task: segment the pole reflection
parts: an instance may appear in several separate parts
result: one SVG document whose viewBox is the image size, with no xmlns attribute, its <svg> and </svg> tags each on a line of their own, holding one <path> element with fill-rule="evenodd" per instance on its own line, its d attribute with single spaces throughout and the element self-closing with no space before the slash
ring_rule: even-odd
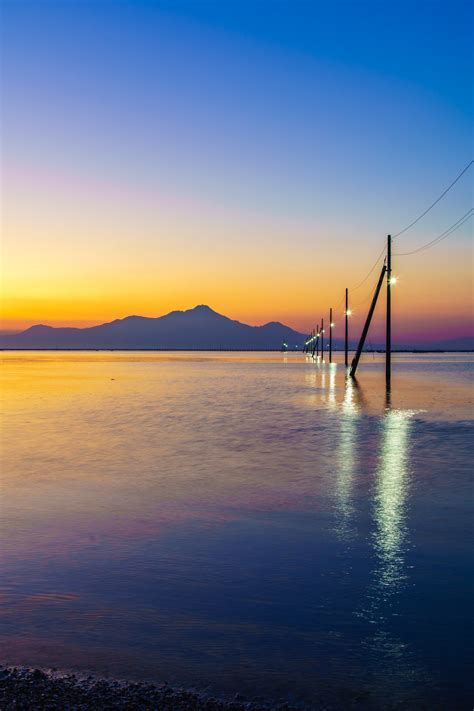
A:
<svg viewBox="0 0 474 711">
<path fill-rule="evenodd" d="M 326 369 L 321 367 L 319 369 L 321 373 L 321 388 L 324 396 L 326 396 Z"/>
<path fill-rule="evenodd" d="M 376 560 L 368 590 L 368 605 L 363 615 L 373 626 L 373 633 L 366 641 L 373 656 L 374 672 L 383 679 L 388 694 L 390 685 L 400 693 L 407 692 L 422 672 L 414 663 L 411 651 L 400 635 L 400 619 L 397 608 L 402 590 L 406 587 L 407 578 L 406 553 L 409 543 L 407 520 L 407 502 L 410 470 L 409 459 L 410 430 L 413 412 L 387 409 L 382 421 L 382 432 L 379 461 L 375 476 L 372 510 L 374 528 L 372 544 Z"/>
<path fill-rule="evenodd" d="M 380 592 L 383 597 L 391 594 L 399 587 L 404 578 L 404 557 L 403 552 L 407 539 L 406 514 L 406 506 L 408 475 L 408 447 L 412 413 L 408 411 L 387 410 L 383 422 L 383 427 L 380 460 L 376 476 L 373 513 L 375 526 L 374 545 L 379 564 L 376 576 Z"/>
<path fill-rule="evenodd" d="M 355 454 L 357 430 L 357 422 L 359 414 L 359 406 L 356 400 L 357 387 L 351 378 L 346 378 L 344 396 L 341 408 L 341 424 L 338 454 L 338 461 L 336 481 L 336 509 L 337 519 L 335 531 L 342 540 L 349 540 L 351 536 L 352 519 L 354 515 L 353 494 L 353 484 L 355 465 Z"/>
<path fill-rule="evenodd" d="M 328 401 L 329 405 L 334 408 L 336 404 L 336 379 L 337 363 L 329 363 L 329 378 Z"/>
</svg>

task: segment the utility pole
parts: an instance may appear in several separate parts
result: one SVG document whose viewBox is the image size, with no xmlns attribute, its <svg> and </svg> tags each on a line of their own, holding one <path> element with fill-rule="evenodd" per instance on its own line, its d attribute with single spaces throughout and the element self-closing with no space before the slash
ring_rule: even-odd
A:
<svg viewBox="0 0 474 711">
<path fill-rule="evenodd" d="M 390 390 L 391 380 L 391 287 L 392 275 L 391 252 L 391 243 L 392 239 L 390 234 L 387 237 L 387 286 L 386 309 L 386 386 L 387 390 Z"/>
<path fill-rule="evenodd" d="M 316 330 L 316 358 L 318 358 L 319 354 L 319 325 L 318 323 Z"/>
<path fill-rule="evenodd" d="M 348 327 L 349 307 L 349 303 L 348 288 L 346 288 L 345 293 L 345 366 L 348 367 Z"/>
<path fill-rule="evenodd" d="M 333 362 L 332 361 L 332 331 L 333 327 L 332 312 L 332 308 L 330 308 L 330 322 L 329 343 L 329 363 Z"/>
<path fill-rule="evenodd" d="M 324 319 L 322 319 L 321 324 L 321 361 L 324 362 Z"/>
<path fill-rule="evenodd" d="M 382 268 L 381 272 L 373 298 L 357 349 L 356 353 L 351 365 L 350 374 L 351 377 L 355 377 L 356 372 L 361 354 L 365 343 L 366 338 L 377 301 L 381 288 L 386 271 L 387 271 L 385 263 Z"/>
</svg>

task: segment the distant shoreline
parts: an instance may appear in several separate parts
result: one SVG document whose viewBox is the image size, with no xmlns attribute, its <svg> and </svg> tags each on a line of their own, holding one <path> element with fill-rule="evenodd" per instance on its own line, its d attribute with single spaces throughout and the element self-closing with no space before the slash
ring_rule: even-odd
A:
<svg viewBox="0 0 474 711">
<path fill-rule="evenodd" d="M 278 321 L 272 321 L 257 327 L 237 321 L 217 312 L 207 305 L 201 304 L 184 311 L 174 311 L 158 317 L 129 316 L 109 322 L 86 328 L 68 327 L 55 327 L 43 324 L 36 324 L 21 332 L 8 335 L 0 335 L 0 350 L 37 351 L 121 351 L 238 352 L 302 352 L 308 340 L 307 334 L 296 330 Z M 399 333 L 396 339 L 394 352 L 474 352 L 474 336 L 467 335 L 449 339 L 433 338 L 431 342 L 426 334 L 414 332 L 405 337 Z M 385 352 L 386 340 L 380 335 L 367 342 L 366 352 Z M 332 340 L 333 352 L 344 351 L 346 340 L 342 331 L 334 334 Z M 355 350 L 360 340 L 353 332 L 348 342 L 350 350 Z M 330 339 L 328 334 L 323 351 L 327 353 Z M 416 342 L 411 346 L 407 343 L 410 339 Z"/>
<path fill-rule="evenodd" d="M 305 355 L 302 350 L 296 349 L 289 349 L 285 352 L 278 349 L 212 348 L 91 348 L 46 348 L 32 347 L 30 348 L 0 348 L 0 352 L 34 352 L 38 351 L 43 352 L 178 352 L 182 353 L 191 352 L 223 352 L 236 353 L 240 352 L 249 353 L 255 352 L 270 353 L 295 353 Z M 428 353 L 440 354 L 453 353 L 474 353 L 474 349 L 456 349 L 452 350 L 438 349 L 393 349 L 391 353 L 429 354 Z M 366 354 L 384 354 L 385 350 L 374 349 L 363 351 Z M 333 348 L 333 353 L 344 353 L 344 348 Z M 353 353 L 356 349 L 352 347 L 348 350 Z"/>
</svg>

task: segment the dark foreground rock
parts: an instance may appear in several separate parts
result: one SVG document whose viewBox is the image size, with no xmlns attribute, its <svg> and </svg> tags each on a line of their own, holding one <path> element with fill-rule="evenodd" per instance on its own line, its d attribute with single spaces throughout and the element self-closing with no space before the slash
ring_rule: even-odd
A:
<svg viewBox="0 0 474 711">
<path fill-rule="evenodd" d="M 88 710 L 100 711 L 108 709 L 139 709 L 166 711 L 268 711 L 269 706 L 239 701 L 225 701 L 205 697 L 190 691 L 175 689 L 167 685 L 158 686 L 151 684 L 104 680 L 91 677 L 83 678 L 70 674 L 22 668 L 0 667 L 0 711 L 21 710 L 35 711 L 58 709 L 71 711 Z M 290 706 L 286 705 L 277 708 L 287 711 L 294 711 Z"/>
</svg>

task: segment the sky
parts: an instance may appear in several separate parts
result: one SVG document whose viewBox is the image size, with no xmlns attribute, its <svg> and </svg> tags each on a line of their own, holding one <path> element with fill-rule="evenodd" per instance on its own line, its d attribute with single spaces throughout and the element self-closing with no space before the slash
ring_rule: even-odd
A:
<svg viewBox="0 0 474 711">
<path fill-rule="evenodd" d="M 275 319 L 307 333 L 333 306 L 337 328 L 342 322 L 344 288 L 349 286 L 354 330 L 361 329 L 378 269 L 356 290 L 383 248 L 387 233 L 396 233 L 426 209 L 473 158 L 473 6 L 468 0 L 411 1 L 197 0 L 100 0 L 3 0 L 1 7 L 1 122 L 2 330 L 19 331 L 33 324 L 88 326 L 133 314 L 155 316 L 205 303 L 223 314 L 256 325 Z M 393 297 L 394 339 L 405 342 L 465 336 L 473 333 L 473 219 L 447 239 L 425 252 L 393 259 L 398 282 Z M 410 251 L 440 234 L 473 207 L 474 166 L 427 216 L 395 241 L 394 252 Z M 383 299 L 371 333 L 375 341 L 383 336 Z"/>
</svg>

